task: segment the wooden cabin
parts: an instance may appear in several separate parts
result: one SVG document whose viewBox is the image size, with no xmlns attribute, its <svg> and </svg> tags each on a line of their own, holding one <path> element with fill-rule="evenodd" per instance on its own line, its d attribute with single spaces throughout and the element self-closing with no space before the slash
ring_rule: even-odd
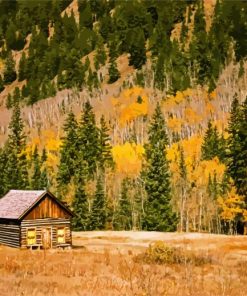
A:
<svg viewBox="0 0 247 296">
<path fill-rule="evenodd" d="M 0 244 L 8 245 L 12 247 L 29 248 L 46 248 L 69 247 L 72 245 L 71 223 L 71 219 L 73 215 L 69 208 L 48 191 L 10 190 L 5 196 L 0 199 Z"/>
</svg>

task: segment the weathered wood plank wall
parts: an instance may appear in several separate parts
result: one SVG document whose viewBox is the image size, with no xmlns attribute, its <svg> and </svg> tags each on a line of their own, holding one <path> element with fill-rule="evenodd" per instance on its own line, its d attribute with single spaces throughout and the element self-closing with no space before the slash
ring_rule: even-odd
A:
<svg viewBox="0 0 247 296">
<path fill-rule="evenodd" d="M 43 200 L 32 209 L 24 218 L 26 220 L 38 219 L 45 218 L 70 218 L 70 215 L 60 206 L 53 200 L 48 196 L 46 196 Z"/>
<path fill-rule="evenodd" d="M 65 228 L 65 243 L 68 244 L 72 245 L 72 236 L 70 223 L 70 219 L 66 219 L 62 218 L 59 219 L 48 218 L 44 219 L 28 220 L 23 220 L 21 223 L 21 247 L 23 248 L 27 247 L 27 233 L 28 229 L 33 229 L 33 227 L 36 231 L 36 244 L 42 246 L 42 229 L 49 228 L 51 229 L 51 234 L 52 248 L 58 247 L 59 245 L 57 241 L 57 232 L 58 228 Z"/>
<path fill-rule="evenodd" d="M 0 225 L 0 244 L 2 244 L 13 247 L 20 247 L 20 225 L 1 224 Z"/>
</svg>

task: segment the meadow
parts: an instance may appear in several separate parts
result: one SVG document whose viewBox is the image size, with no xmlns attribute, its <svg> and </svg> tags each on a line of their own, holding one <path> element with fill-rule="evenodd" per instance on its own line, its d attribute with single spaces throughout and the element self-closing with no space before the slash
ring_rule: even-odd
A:
<svg viewBox="0 0 247 296">
<path fill-rule="evenodd" d="M 73 248 L 69 250 L 21 250 L 0 246 L 0 295 L 12 296 L 23 295 L 27 296 L 80 295 L 118 295 L 183 296 L 187 295 L 218 296 L 245 296 L 247 280 L 247 241 L 245 236 L 235 236 L 213 235 L 192 233 L 186 234 L 178 233 L 114 232 L 80 232 L 73 235 Z M 179 254 L 176 260 L 171 260 L 174 250 L 179 250 Z"/>
</svg>

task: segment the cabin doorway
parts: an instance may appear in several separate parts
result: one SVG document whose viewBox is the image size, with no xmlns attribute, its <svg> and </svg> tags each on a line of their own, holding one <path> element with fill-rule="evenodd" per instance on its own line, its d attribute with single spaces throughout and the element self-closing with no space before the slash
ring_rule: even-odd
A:
<svg viewBox="0 0 247 296">
<path fill-rule="evenodd" d="M 44 249 L 48 249 L 52 247 L 51 228 L 43 228 L 42 231 L 42 245 Z"/>
</svg>

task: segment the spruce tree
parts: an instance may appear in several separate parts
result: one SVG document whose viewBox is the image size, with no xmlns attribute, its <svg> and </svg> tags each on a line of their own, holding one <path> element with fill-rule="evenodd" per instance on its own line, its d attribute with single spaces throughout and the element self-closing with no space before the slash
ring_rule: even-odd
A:
<svg viewBox="0 0 247 296">
<path fill-rule="evenodd" d="M 19 155 L 25 147 L 26 143 L 26 136 L 24 132 L 24 125 L 23 121 L 21 117 L 21 112 L 19 102 L 17 102 L 19 101 L 15 102 L 14 108 L 12 113 L 12 117 L 9 126 L 10 131 L 8 141 L 8 145 L 9 145 L 11 149 L 16 150 Z"/>
<path fill-rule="evenodd" d="M 241 150 L 238 156 L 239 160 L 238 161 L 238 168 L 239 180 L 236 182 L 239 194 L 244 196 L 247 204 L 247 96 L 244 102 L 241 107 L 241 118 L 239 130 L 239 134 L 240 144 Z"/>
<path fill-rule="evenodd" d="M 32 156 L 32 160 L 33 164 L 31 180 L 30 181 L 31 189 L 35 190 L 39 190 L 42 189 L 40 185 L 41 173 L 41 168 L 40 159 L 38 151 L 38 147 L 36 145 L 34 151 L 34 152 Z"/>
<path fill-rule="evenodd" d="M 230 117 L 228 130 L 229 134 L 228 143 L 228 173 L 232 178 L 237 189 L 238 194 L 243 195 L 247 202 L 247 173 L 246 169 L 247 165 L 247 98 L 241 106 L 238 101 L 236 95 L 232 104 L 231 114 Z"/>
<path fill-rule="evenodd" d="M 171 202 L 171 194 L 170 181 L 169 164 L 166 155 L 166 151 L 168 143 L 168 137 L 166 131 L 166 124 L 159 104 L 158 103 L 148 129 L 148 142 L 145 146 L 145 161 L 142 172 L 142 176 L 147 196 L 147 198 L 144 207 L 144 214 L 143 229 L 157 231 L 174 231 L 176 228 L 177 218 L 172 209 Z"/>
<path fill-rule="evenodd" d="M 22 81 L 26 78 L 27 66 L 27 61 L 25 52 L 23 52 L 19 63 L 18 76 L 18 81 Z"/>
<path fill-rule="evenodd" d="M 120 77 L 120 74 L 118 70 L 117 65 L 115 60 L 111 60 L 110 62 L 109 71 L 109 78 L 108 83 L 112 84 L 113 83 L 117 81 Z"/>
<path fill-rule="evenodd" d="M 12 97 L 10 93 L 9 92 L 6 100 L 6 107 L 7 109 L 11 109 L 13 104 L 12 99 Z"/>
<path fill-rule="evenodd" d="M 85 166 L 82 161 L 78 169 L 77 173 L 75 177 L 75 194 L 74 199 L 72 205 L 74 216 L 72 220 L 72 225 L 74 230 L 81 231 L 85 231 L 88 229 L 89 213 L 89 207 L 87 195 L 85 189 L 85 183 L 86 177 Z"/>
<path fill-rule="evenodd" d="M 99 141 L 100 149 L 100 165 L 104 170 L 106 167 L 110 167 L 113 168 L 114 164 L 114 163 L 111 150 L 112 150 L 112 147 L 110 143 L 109 129 L 107 126 L 104 116 L 102 114 L 102 116 L 100 120 Z"/>
<path fill-rule="evenodd" d="M 9 84 L 16 80 L 17 75 L 16 74 L 15 67 L 15 63 L 13 59 L 11 51 L 10 51 L 7 57 L 5 65 L 4 74 L 4 82 L 5 84 Z"/>
<path fill-rule="evenodd" d="M 47 153 L 45 147 L 42 152 L 41 159 L 41 170 L 40 183 L 40 187 L 41 189 L 45 189 L 48 190 L 50 186 L 49 181 L 47 169 L 46 164 L 45 164 L 47 160 Z"/>
<path fill-rule="evenodd" d="M 88 101 L 84 104 L 84 108 L 83 110 L 81 119 L 78 130 L 78 149 L 82 152 L 83 158 L 87 164 L 88 174 L 88 179 L 93 179 L 93 178 L 98 166 L 98 162 L 100 158 L 99 131 L 96 125 L 95 119 L 95 115 L 92 107 Z"/>
<path fill-rule="evenodd" d="M 123 179 L 123 180 L 121 184 L 121 190 L 117 208 L 114 221 L 114 228 L 117 230 L 131 230 L 133 225 L 132 224 L 132 208 L 129 189 L 130 189 L 130 179 L 128 178 Z"/>
<path fill-rule="evenodd" d="M 222 162 L 224 159 L 224 148 L 225 150 L 224 143 L 224 138 L 219 135 L 217 128 L 213 126 L 211 121 L 209 121 L 208 124 L 207 130 L 206 130 L 201 150 L 201 156 L 202 160 L 209 160 L 215 158 L 213 157 L 218 157 Z"/>
<path fill-rule="evenodd" d="M 9 126 L 10 131 L 7 144 L 9 151 L 10 154 L 13 154 L 12 161 L 17 158 L 16 167 L 18 171 L 19 175 L 18 189 L 25 189 L 29 188 L 28 168 L 27 157 L 25 150 L 26 148 L 26 136 L 24 130 L 24 125 L 23 121 L 21 117 L 21 112 L 18 100 L 14 106 L 11 120 Z"/>
<path fill-rule="evenodd" d="M 15 150 L 9 151 L 11 150 L 7 149 L 7 153 L 8 153 L 6 165 L 3 175 L 4 191 L 6 192 L 12 189 L 22 189 L 22 182 L 20 166 L 18 162 L 18 159 L 17 154 Z"/>
<path fill-rule="evenodd" d="M 0 181 L 1 179 L 0 186 L 0 198 L 4 195 L 6 187 L 5 186 L 5 182 L 4 178 L 6 166 L 7 161 L 7 157 L 5 149 L 5 147 L 1 148 L 0 149 Z"/>
<path fill-rule="evenodd" d="M 5 87 L 4 88 L 4 84 L 1 74 L 0 77 L 0 93 L 3 91 Z"/>
<path fill-rule="evenodd" d="M 60 187 L 60 189 L 65 185 L 69 184 L 69 181 L 70 183 L 72 177 L 75 176 L 75 169 L 77 158 L 77 152 L 78 154 L 77 145 L 77 130 L 78 126 L 74 113 L 70 111 L 65 122 L 64 127 L 64 131 L 65 135 L 62 138 L 62 144 L 60 152 L 61 157 L 60 158 L 60 162 L 58 168 L 57 180 L 58 186 L 58 190 Z"/>
<path fill-rule="evenodd" d="M 137 69 L 141 69 L 141 68 L 146 62 L 146 55 L 145 42 L 145 38 L 143 30 L 140 28 L 138 28 L 134 30 L 131 30 L 131 34 L 130 38 L 132 39 L 131 42 L 131 44 L 129 48 L 130 55 L 129 64 L 131 67 L 132 65 Z"/>
<path fill-rule="evenodd" d="M 97 177 L 96 189 L 94 198 L 92 206 L 89 224 L 89 228 L 92 230 L 102 230 L 105 228 L 106 220 L 106 198 L 104 188 L 103 175 L 104 174 L 100 173 L 98 179 Z"/>
</svg>

